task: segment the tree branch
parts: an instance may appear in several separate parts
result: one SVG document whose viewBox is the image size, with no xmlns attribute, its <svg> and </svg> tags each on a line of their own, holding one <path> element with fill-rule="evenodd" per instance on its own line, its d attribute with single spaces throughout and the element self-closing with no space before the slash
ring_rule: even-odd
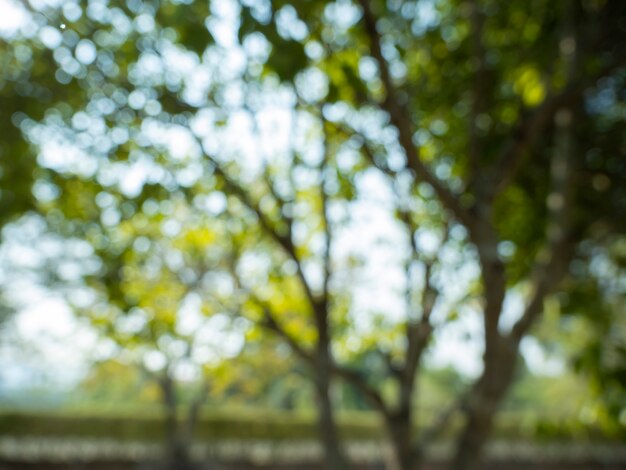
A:
<svg viewBox="0 0 626 470">
<path fill-rule="evenodd" d="M 313 352 L 308 351 L 303 347 L 285 330 L 277 319 L 277 315 L 269 304 L 263 301 L 250 289 L 243 285 L 236 272 L 231 273 L 234 276 L 237 287 L 244 290 L 246 295 L 251 299 L 253 303 L 260 307 L 263 312 L 263 317 L 261 321 L 256 321 L 257 324 L 275 333 L 287 343 L 296 355 L 302 359 L 306 363 L 312 366 L 315 364 L 315 356 Z"/>
<path fill-rule="evenodd" d="M 405 105 L 400 102 L 390 73 L 388 64 L 382 53 L 382 39 L 376 27 L 377 20 L 371 8 L 369 0 L 359 0 L 363 13 L 364 27 L 369 39 L 371 53 L 378 65 L 382 82 L 386 91 L 386 98 L 380 105 L 389 115 L 392 124 L 399 130 L 399 142 L 406 154 L 408 168 L 412 170 L 417 178 L 429 184 L 434 190 L 443 206 L 450 211 L 461 222 L 467 225 L 471 222 L 471 216 L 459 203 L 455 195 L 435 176 L 421 159 L 412 137 L 412 124 L 410 115 Z"/>
<path fill-rule="evenodd" d="M 521 168 L 526 153 L 533 148 L 544 132 L 552 123 L 556 112 L 563 107 L 570 107 L 580 101 L 586 89 L 591 86 L 598 80 L 613 73 L 618 69 L 624 66 L 626 62 L 623 58 L 618 57 L 614 62 L 603 67 L 591 76 L 571 82 L 562 92 L 548 96 L 538 108 L 524 116 L 520 121 L 510 137 L 502 146 L 494 168 L 494 180 L 490 186 L 493 188 L 491 198 L 495 198 L 510 185 Z"/>
<path fill-rule="evenodd" d="M 428 428 L 423 431 L 417 442 L 417 449 L 419 454 L 422 454 L 424 449 L 445 430 L 453 416 L 458 412 L 463 410 L 467 405 L 469 394 L 464 392 L 447 408 L 441 413 L 439 415 L 433 424 Z"/>
<path fill-rule="evenodd" d="M 474 180 L 479 175 L 480 161 L 484 147 L 478 124 L 479 116 L 486 111 L 488 90 L 489 83 L 488 76 L 485 46 L 483 40 L 484 16 L 480 10 L 477 0 L 471 0 L 470 5 L 471 9 L 470 14 L 470 18 L 472 42 L 472 52 L 475 70 L 472 85 L 472 101 L 469 116 L 470 121 L 469 142 L 470 180 Z"/>
<path fill-rule="evenodd" d="M 308 351 L 298 343 L 296 339 L 291 336 L 280 324 L 276 318 L 276 316 L 272 310 L 267 304 L 261 303 L 263 311 L 264 317 L 263 321 L 261 325 L 266 328 L 275 333 L 287 343 L 296 355 L 302 359 L 306 363 L 313 366 L 316 362 L 314 353 Z"/>
<path fill-rule="evenodd" d="M 560 94 L 549 97 L 533 112 L 525 116 L 518 125 L 516 129 L 502 147 L 495 165 L 494 178 L 491 197 L 493 199 L 507 188 L 521 168 L 526 152 L 530 150 L 540 138 L 551 123 L 552 118 L 558 107 L 571 100 L 578 94 L 582 92 L 582 89 L 569 89 Z"/>
<path fill-rule="evenodd" d="M 329 152 L 329 142 L 327 126 L 328 124 L 324 117 L 321 108 L 319 111 L 322 129 L 324 154 L 319 166 L 320 178 L 320 195 L 322 207 L 321 212 L 324 228 L 324 233 L 326 240 L 323 256 L 323 270 L 324 274 L 323 285 L 323 297 L 322 301 L 327 311 L 329 304 L 329 288 L 330 280 L 332 275 L 331 268 L 332 232 L 330 222 L 328 196 L 325 183 L 326 181 L 329 161 L 330 157 Z"/>
<path fill-rule="evenodd" d="M 544 299 L 565 274 L 569 258 L 568 247 L 571 214 L 573 173 L 572 162 L 576 147 L 574 130 L 575 114 L 575 104 L 561 106 L 555 114 L 555 148 L 550 168 L 551 190 L 547 198 L 548 219 L 546 245 L 540 252 L 536 261 L 533 277 L 533 295 L 522 316 L 514 326 L 510 336 L 518 343 L 542 311 Z M 574 2 L 569 2 L 563 21 L 563 38 L 573 42 L 574 47 L 567 50 L 561 50 L 561 55 L 565 68 L 568 83 L 570 87 L 579 71 L 578 62 L 579 56 L 576 50 L 575 11 L 576 7 Z M 576 108 L 581 106 L 580 102 Z"/>
<path fill-rule="evenodd" d="M 368 384 L 366 379 L 357 371 L 342 365 L 337 364 L 333 362 L 332 366 L 332 372 L 337 376 L 341 378 L 353 386 L 362 393 L 365 398 L 377 409 L 386 415 L 390 412 L 381 394 L 373 387 Z"/>
<path fill-rule="evenodd" d="M 200 417 L 200 412 L 209 395 L 209 385 L 207 381 L 203 380 L 199 390 L 193 399 L 188 411 L 188 417 L 186 425 L 187 431 L 187 438 L 190 442 L 193 437 L 194 430 Z"/>
<path fill-rule="evenodd" d="M 533 294 L 522 316 L 514 326 L 510 335 L 518 342 L 528 330 L 542 311 L 544 299 L 559 282 L 565 274 L 570 254 L 569 239 L 570 217 L 572 201 L 571 189 L 572 183 L 572 154 L 575 150 L 573 123 L 574 116 L 572 110 L 568 108 L 562 108 L 556 113 L 555 122 L 557 127 L 556 136 L 556 148 L 551 167 L 552 189 L 547 199 L 548 213 L 548 221 L 546 246 L 540 251 L 535 267 L 533 277 Z"/>
<path fill-rule="evenodd" d="M 424 277 L 424 285 L 421 305 L 422 315 L 419 322 L 407 322 L 407 339 L 408 345 L 404 369 L 403 380 L 403 386 L 412 391 L 415 375 L 422 355 L 427 345 L 433 329 L 430 319 L 435 304 L 438 296 L 438 291 L 432 284 L 430 279 L 432 268 L 432 263 L 426 263 L 426 267 Z"/>
<path fill-rule="evenodd" d="M 275 333 L 286 342 L 298 357 L 311 366 L 315 366 L 316 362 L 316 357 L 314 352 L 308 351 L 297 342 L 280 324 L 270 306 L 263 302 L 251 293 L 254 300 L 263 310 L 264 319 L 261 325 L 266 328 Z M 332 373 L 348 382 L 361 392 L 370 402 L 375 407 L 385 413 L 387 412 L 387 407 L 381 395 L 372 387 L 367 382 L 358 372 L 345 366 L 338 365 L 333 360 L 330 365 Z"/>
<path fill-rule="evenodd" d="M 319 301 L 313 293 L 312 289 L 304 273 L 301 261 L 296 251 L 296 249 L 290 236 L 280 233 L 260 207 L 252 198 L 248 192 L 228 175 L 218 162 L 210 156 L 205 154 L 205 156 L 211 163 L 215 172 L 223 181 L 228 190 L 234 195 L 249 209 L 255 213 L 263 230 L 283 249 L 288 256 L 296 265 L 297 275 L 305 292 L 306 297 L 313 311 L 317 310 Z M 290 223 L 286 219 L 285 223 Z M 285 219 L 284 215 L 280 215 Z"/>
</svg>

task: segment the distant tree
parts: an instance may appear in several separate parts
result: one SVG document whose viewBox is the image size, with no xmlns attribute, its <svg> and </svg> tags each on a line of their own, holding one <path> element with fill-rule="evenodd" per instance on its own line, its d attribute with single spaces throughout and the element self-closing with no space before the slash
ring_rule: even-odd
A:
<svg viewBox="0 0 626 470">
<path fill-rule="evenodd" d="M 208 373 L 210 365 L 237 353 L 237 349 L 218 344 L 229 339 L 227 313 L 220 310 L 219 293 L 215 286 L 220 280 L 224 235 L 220 233 L 222 222 L 217 218 L 190 212 L 189 207 L 174 198 L 164 205 L 169 208 L 167 218 L 156 203 L 148 204 L 128 218 L 115 224 L 92 225 L 88 240 L 96 247 L 93 255 L 102 268 L 85 278 L 85 295 L 91 294 L 91 301 L 86 305 L 75 305 L 77 312 L 88 319 L 114 347 L 113 354 L 140 369 L 146 377 L 159 387 L 166 418 L 168 465 L 176 469 L 192 468 L 190 452 L 194 432 L 202 407 L 208 399 L 212 380 Z M 180 374 L 187 374 L 187 389 L 195 388 L 186 401 L 181 395 Z M 100 191 L 98 198 L 106 206 L 115 205 L 115 195 Z"/>
</svg>

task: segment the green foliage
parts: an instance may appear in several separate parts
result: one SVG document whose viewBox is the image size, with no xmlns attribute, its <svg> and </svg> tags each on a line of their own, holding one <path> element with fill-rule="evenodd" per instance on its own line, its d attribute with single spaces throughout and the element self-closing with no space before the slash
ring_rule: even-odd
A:
<svg viewBox="0 0 626 470">
<path fill-rule="evenodd" d="M 167 28 L 172 28 L 176 33 L 177 42 L 186 48 L 201 56 L 205 49 L 212 44 L 214 40 L 206 25 L 206 22 L 210 14 L 210 0 L 201 0 L 182 7 L 180 4 L 168 1 L 162 7 L 158 9 L 155 19 L 159 26 Z"/>
<path fill-rule="evenodd" d="M 81 382 L 70 398 L 73 407 L 77 408 L 84 407 L 91 407 L 98 405 L 104 408 L 119 408 L 124 406 L 145 407 L 152 405 L 153 409 L 159 409 L 161 400 L 160 391 L 157 385 L 146 376 L 133 364 L 125 364 L 114 360 L 110 360 L 94 364 L 86 378 Z"/>
<path fill-rule="evenodd" d="M 305 0 L 241 1 L 230 33 L 220 33 L 217 2 L 136 2 L 117 0 L 106 5 L 81 2 L 75 15 L 68 6 L 29 13 L 32 22 L 0 43 L 0 175 L 0 228 L 29 211 L 37 211 L 57 234 L 89 242 L 94 269 L 80 274 L 77 288 L 91 293 L 90 302 L 74 302 L 76 311 L 116 345 L 122 361 L 141 364 L 148 353 L 165 354 L 167 364 L 188 359 L 199 341 L 195 330 L 180 328 L 185 302 L 199 298 L 201 321 L 235 313 L 243 319 L 237 332 L 248 344 L 240 354 L 195 365 L 212 379 L 212 393 L 225 401 L 296 408 L 310 399 L 310 389 L 299 393 L 310 374 L 263 329 L 270 327 L 304 357 L 322 343 L 389 403 L 397 388 L 393 370 L 409 362 L 408 330 L 426 317 L 429 290 L 443 295 L 434 316 L 442 329 L 469 311 L 481 311 L 489 285 L 480 286 L 482 228 L 494 226 L 489 242 L 508 292 L 530 292 L 540 252 L 551 243 L 550 197 L 555 182 L 549 166 L 558 152 L 556 110 L 565 106 L 573 115 L 571 227 L 567 226 L 567 280 L 560 295 L 563 312 L 548 331 L 536 330 L 545 348 L 559 350 L 592 380 L 605 406 L 591 411 L 622 432 L 626 383 L 622 297 L 623 279 L 626 188 L 623 47 L 624 1 L 377 1 L 367 2 Z M 379 197 L 370 193 L 388 192 L 380 205 L 405 238 L 381 241 L 398 244 L 396 267 L 406 278 L 394 285 L 406 311 L 356 311 L 354 297 L 366 264 L 354 261 L 364 253 L 336 253 L 331 239 L 357 219 L 350 211 Z M 200 436 L 309 436 L 310 422 L 235 423 L 231 431 L 222 417 L 200 427 Z M 456 373 L 446 370 L 421 373 L 422 387 L 440 408 L 466 383 Z M 121 436 L 140 436 L 143 424 L 110 422 Z M 345 401 L 362 409 L 367 403 L 348 385 Z M 585 333 L 581 341 L 559 337 L 560 326 Z M 97 371 L 107 377 L 129 373 L 110 364 Z M 510 400 L 528 403 L 533 397 L 528 385 Z M 532 423 L 539 432 L 553 433 L 553 424 Z M 285 138 L 274 117 L 292 127 Z M 96 422 L 94 433 L 104 432 L 105 422 Z M 573 29 L 578 43 L 570 43 L 568 27 Z M 42 419 L 45 433 L 55 425 Z M 19 417 L 8 421 L 20 430 Z M 374 191 L 367 183 L 375 173 Z M 131 387 L 111 394 L 133 393 Z"/>
</svg>

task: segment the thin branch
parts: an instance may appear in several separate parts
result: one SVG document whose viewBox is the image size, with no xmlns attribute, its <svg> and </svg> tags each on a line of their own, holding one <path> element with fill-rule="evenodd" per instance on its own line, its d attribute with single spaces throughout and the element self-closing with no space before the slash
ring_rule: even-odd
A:
<svg viewBox="0 0 626 470">
<path fill-rule="evenodd" d="M 315 357 L 313 352 L 308 351 L 298 343 L 296 339 L 291 336 L 281 325 L 277 318 L 278 316 L 269 303 L 262 300 L 249 288 L 244 285 L 234 269 L 232 273 L 234 278 L 235 284 L 238 289 L 242 289 L 247 297 L 263 311 L 263 320 L 254 322 L 275 333 L 287 343 L 296 355 L 308 364 L 313 365 L 315 362 Z M 243 307 L 239 305 L 239 310 Z"/>
<path fill-rule="evenodd" d="M 376 159 L 375 152 L 370 143 L 362 134 L 358 134 L 363 138 L 363 143 L 361 149 L 363 154 L 372 166 L 374 167 L 393 180 L 399 175 L 394 171 L 386 165 Z"/>
<path fill-rule="evenodd" d="M 362 393 L 365 398 L 369 401 L 371 405 L 386 415 L 390 412 L 381 394 L 373 387 L 369 384 L 362 374 L 355 370 L 348 367 L 333 363 L 332 366 L 332 372 L 337 376 L 343 379 Z"/>
<path fill-rule="evenodd" d="M 279 206 L 283 219 L 287 226 L 288 237 L 291 237 L 293 226 L 293 218 L 289 215 L 285 213 L 284 208 L 287 203 L 291 202 L 282 197 L 277 190 L 273 177 L 271 174 L 269 164 L 269 159 L 260 148 L 258 153 L 261 153 L 261 157 L 263 173 L 263 178 L 267 186 L 270 193 Z M 257 139 L 261 139 L 261 134 L 256 113 L 247 101 L 244 105 L 244 109 L 247 111 L 251 118 L 253 135 Z M 292 128 L 291 136 L 294 133 Z M 289 147 L 293 150 L 293 145 Z"/>
<path fill-rule="evenodd" d="M 277 319 L 277 315 L 269 305 L 261 300 L 251 292 L 249 290 L 248 294 L 253 301 L 263 309 L 263 320 L 260 325 L 275 333 L 287 343 L 295 354 L 306 363 L 313 367 L 316 365 L 316 355 L 299 344 L 297 340 L 286 331 Z M 358 372 L 345 366 L 339 365 L 332 361 L 330 365 L 332 373 L 348 382 L 361 392 L 365 398 L 369 400 L 372 405 L 384 413 L 388 411 L 385 403 L 381 395 L 372 387 L 367 382 Z"/>
<path fill-rule="evenodd" d="M 551 190 L 547 198 L 548 220 L 546 246 L 538 255 L 533 275 L 533 295 L 522 316 L 514 326 L 510 336 L 518 343 L 542 311 L 544 299 L 565 274 L 569 257 L 569 237 L 571 213 L 573 203 L 572 192 L 573 174 L 572 157 L 576 150 L 574 123 L 575 119 L 575 105 L 570 104 L 559 108 L 555 115 L 555 148 L 551 164 Z M 574 47 L 567 51 L 562 50 L 562 59 L 565 66 L 568 85 L 572 83 L 578 73 L 578 64 L 579 56 Z M 575 3 L 570 2 L 566 11 L 563 28 L 563 38 L 576 42 L 575 19 Z"/>
<path fill-rule="evenodd" d="M 411 388 L 415 377 L 416 371 L 433 329 L 430 319 L 435 304 L 439 294 L 437 290 L 432 284 L 430 277 L 432 269 L 432 264 L 427 262 L 424 277 L 424 286 L 422 294 L 422 315 L 419 322 L 411 322 L 407 323 L 407 334 L 408 346 L 404 371 L 404 376 L 405 386 Z"/>
<path fill-rule="evenodd" d="M 203 380 L 197 393 L 193 399 L 188 411 L 188 416 L 186 425 L 187 429 L 187 437 L 191 442 L 195 428 L 200 417 L 200 412 L 208 397 L 210 388 L 207 380 Z"/>
<path fill-rule="evenodd" d="M 321 212 L 324 229 L 324 233 L 326 241 L 323 256 L 323 270 L 324 274 L 323 285 L 323 304 L 327 311 L 329 304 L 329 286 L 332 274 L 331 267 L 332 233 L 329 212 L 329 205 L 328 196 L 325 185 L 326 181 L 330 157 L 329 150 L 329 137 L 327 127 L 328 123 L 324 117 L 321 108 L 319 111 L 322 129 L 322 133 L 324 140 L 323 144 L 324 152 L 319 168 L 320 178 L 320 195 L 322 207 Z"/>
<path fill-rule="evenodd" d="M 584 91 L 600 79 L 613 73 L 626 64 L 626 59 L 617 57 L 616 60 L 586 78 L 573 81 L 560 93 L 547 96 L 541 105 L 532 112 L 523 116 L 511 136 L 504 144 L 496 161 L 494 171 L 493 190 L 490 197 L 494 198 L 508 187 L 520 170 L 527 154 L 539 140 L 546 130 L 550 126 L 557 111 L 562 108 L 574 105 L 582 98 Z"/>
<path fill-rule="evenodd" d="M 318 307 L 318 300 L 314 294 L 310 285 L 304 274 L 302 263 L 297 253 L 291 237 L 287 234 L 281 234 L 260 207 L 258 203 L 254 201 L 248 191 L 232 179 L 215 159 L 205 154 L 205 156 L 211 163 L 215 172 L 223 181 L 228 190 L 234 195 L 248 208 L 255 213 L 263 230 L 283 249 L 288 256 L 296 265 L 297 275 L 301 283 L 311 307 L 315 311 Z M 288 223 L 283 214 L 280 216 Z"/>
<path fill-rule="evenodd" d="M 389 66 L 382 52 L 382 39 L 376 27 L 377 20 L 371 8 L 369 0 L 359 0 L 363 13 L 364 26 L 369 39 L 371 53 L 378 65 L 382 82 L 386 91 L 386 98 L 381 104 L 382 109 L 388 113 L 392 124 L 399 130 L 399 142 L 406 154 L 408 168 L 414 172 L 416 177 L 429 184 L 434 190 L 444 207 L 451 211 L 454 216 L 461 222 L 467 225 L 471 224 L 471 216 L 459 203 L 456 197 L 431 171 L 421 159 L 412 137 L 412 124 L 410 115 L 405 105 L 400 102 L 389 70 Z"/>
<path fill-rule="evenodd" d="M 393 356 L 390 352 L 381 350 L 380 348 L 375 348 L 374 352 L 379 355 L 384 361 L 385 365 L 392 376 L 401 381 L 402 379 L 404 368 L 398 365 L 394 360 Z"/>
<path fill-rule="evenodd" d="M 572 180 L 572 170 L 571 155 L 574 151 L 573 122 L 574 117 L 571 109 L 564 108 L 557 112 L 555 121 L 557 128 L 556 134 L 557 144 L 551 167 L 552 189 L 547 199 L 549 223 L 548 221 L 546 247 L 540 251 L 534 270 L 533 281 L 533 294 L 522 316 L 514 326 L 511 333 L 512 337 L 519 341 L 528 330 L 542 311 L 544 299 L 564 276 L 570 254 L 569 240 L 570 214 L 572 202 L 571 192 Z"/>
<path fill-rule="evenodd" d="M 302 360 L 310 365 L 314 365 L 316 361 L 314 353 L 308 351 L 293 338 L 282 326 L 278 321 L 274 312 L 267 304 L 261 302 L 264 318 L 261 324 L 264 327 L 275 333 L 287 343 L 295 354 L 302 359 Z"/>
<path fill-rule="evenodd" d="M 342 123 L 338 123 L 335 125 L 339 126 L 339 129 L 349 135 L 354 135 L 359 137 L 362 141 L 361 150 L 362 154 L 369 163 L 392 180 L 395 181 L 399 174 L 398 172 L 393 170 L 381 160 L 376 158 L 376 151 L 371 141 L 364 135 L 362 131 L 358 130 L 344 122 Z"/>
<path fill-rule="evenodd" d="M 494 182 L 491 198 L 494 198 L 509 186 L 521 168 L 525 155 L 536 143 L 551 124 L 555 111 L 566 102 L 571 100 L 582 92 L 581 88 L 567 90 L 562 93 L 546 98 L 542 104 L 533 112 L 523 117 L 517 128 L 503 146 L 496 161 L 494 173 Z"/>
<path fill-rule="evenodd" d="M 263 164 L 263 178 L 271 195 L 275 200 L 281 209 L 283 208 L 285 204 L 289 202 L 279 194 L 277 190 L 275 181 L 273 176 L 272 176 L 270 168 L 266 161 Z"/>
<path fill-rule="evenodd" d="M 434 440 L 438 438 L 441 434 L 448 426 L 452 418 L 457 412 L 461 411 L 466 407 L 469 396 L 468 392 L 464 392 L 447 408 L 441 413 L 430 427 L 424 430 L 418 439 L 416 445 L 418 453 L 422 454 L 424 449 L 428 447 Z"/>
<path fill-rule="evenodd" d="M 26 0 L 18 0 L 18 4 L 19 2 L 26 10 L 32 14 L 36 14 L 37 13 L 43 14 L 48 20 L 52 20 L 42 11 L 37 9 L 31 5 L 30 1 Z"/>
<path fill-rule="evenodd" d="M 331 373 L 343 379 L 349 383 L 362 393 L 365 398 L 376 408 L 385 414 L 389 413 L 387 407 L 382 397 L 375 388 L 371 387 L 367 382 L 358 372 L 347 367 L 339 365 L 332 360 L 330 364 L 331 369 Z M 314 368 L 317 362 L 315 354 L 302 347 L 280 324 L 277 320 L 276 316 L 269 306 L 263 304 L 264 318 L 263 326 L 274 332 L 286 342 L 298 357 Z"/>
<path fill-rule="evenodd" d="M 481 156 L 483 152 L 483 142 L 478 124 L 479 116 L 486 111 L 489 81 L 488 76 L 486 56 L 486 52 L 483 40 L 484 16 L 480 10 L 477 0 L 470 0 L 471 9 L 470 16 L 472 43 L 472 52 L 475 70 L 472 85 L 472 101 L 469 116 L 470 121 L 469 142 L 470 181 L 478 176 L 479 172 Z"/>
</svg>

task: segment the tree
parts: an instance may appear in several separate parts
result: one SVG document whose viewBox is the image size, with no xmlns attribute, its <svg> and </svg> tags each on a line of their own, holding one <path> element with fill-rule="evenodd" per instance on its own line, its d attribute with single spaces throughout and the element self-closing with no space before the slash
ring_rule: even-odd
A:
<svg viewBox="0 0 626 470">
<path fill-rule="evenodd" d="M 217 188 L 229 212 L 228 231 L 235 260 L 230 269 L 240 295 L 235 305 L 248 317 L 278 334 L 311 369 L 319 404 L 320 429 L 329 468 L 347 468 L 335 426 L 330 389 L 333 375 L 349 382 L 383 415 L 401 468 L 413 468 L 421 458 L 424 445 L 437 429 L 416 440 L 413 401 L 422 357 L 438 328 L 460 316 L 479 312 L 483 323 L 484 367 L 479 378 L 442 417 L 441 424 L 457 407 L 465 418 L 453 468 L 477 468 L 497 410 L 511 384 L 521 342 L 541 315 L 544 303 L 569 275 L 571 261 L 584 258 L 585 247 L 623 232 L 624 206 L 623 124 L 621 117 L 624 53 L 620 28 L 625 15 L 623 2 L 537 1 L 500 3 L 489 1 L 275 1 L 227 2 L 119 2 L 65 7 L 33 15 L 37 24 L 15 36 L 3 57 L 25 57 L 18 70 L 55 99 L 25 116 L 10 114 L 28 139 L 43 150 L 40 202 L 58 231 L 87 237 L 100 222 L 114 224 L 139 212 L 145 203 L 167 201 L 173 194 L 200 208 Z M 400 320 L 385 312 L 369 342 L 355 326 L 349 279 L 340 279 L 351 261 L 333 247 L 345 223 L 339 215 L 366 197 L 364 179 L 376 173 L 389 191 L 404 254 L 398 262 L 404 275 L 406 307 Z M 351 360 L 365 365 L 377 360 L 396 384 L 391 397 L 368 378 L 366 370 L 350 367 Z M 50 147 L 56 138 L 83 159 L 55 159 Z M 96 196 L 104 190 L 122 195 L 111 209 L 98 206 Z M 525 299 L 512 322 L 504 301 L 517 295 Z M 449 280 L 456 266 L 468 271 L 463 282 Z M 113 288 L 121 287 L 115 269 L 106 270 Z M 292 124 L 294 142 L 276 130 Z M 350 334 L 357 336 L 360 348 L 346 348 Z M 56 73 L 32 74 L 43 64 Z M 423 240 L 429 238 L 437 240 L 429 250 Z M 277 112 L 283 119 L 272 127 Z"/>
<path fill-rule="evenodd" d="M 332 273 L 331 260 L 332 232 L 329 216 L 329 196 L 327 192 L 327 176 L 330 171 L 330 154 L 325 146 L 318 158 L 318 163 L 310 163 L 311 153 L 295 144 L 286 148 L 287 159 L 277 165 L 275 156 L 264 164 L 261 174 L 265 207 L 216 161 L 212 159 L 216 173 L 223 183 L 226 191 L 237 197 L 245 209 L 256 217 L 255 223 L 260 229 L 261 240 L 265 239 L 270 246 L 259 245 L 259 234 L 251 231 L 253 238 L 243 239 L 237 251 L 245 256 L 259 249 L 258 255 L 269 259 L 268 267 L 259 279 L 258 275 L 247 273 L 240 256 L 232 272 L 243 301 L 242 309 L 250 308 L 257 311 L 252 317 L 247 313 L 248 318 L 279 335 L 312 370 L 312 379 L 317 399 L 320 436 L 325 449 L 326 467 L 330 469 L 346 468 L 348 463 L 339 443 L 339 435 L 335 420 L 330 389 L 334 361 L 331 348 L 333 329 L 331 317 L 338 298 L 331 290 L 330 282 Z M 325 131 L 325 121 L 321 119 L 321 128 L 305 125 L 299 129 L 294 121 L 292 131 L 298 135 L 305 135 L 309 132 Z M 295 184 L 297 171 L 307 172 L 312 183 Z M 315 284 L 305 270 L 317 268 L 320 277 Z M 258 122 L 263 109 L 251 109 L 252 119 Z M 319 249 L 311 246 L 311 241 L 316 237 L 322 237 Z M 301 115 L 317 120 L 318 116 L 305 109 Z M 243 218 L 243 214 L 233 213 L 235 217 Z M 295 230 L 301 231 L 298 239 Z M 285 270 L 293 272 L 286 275 Z"/>
<path fill-rule="evenodd" d="M 586 179 L 585 168 L 589 153 L 615 152 L 607 137 L 622 126 L 613 121 L 598 133 L 599 112 L 594 112 L 592 94 L 618 78 L 624 60 L 617 18 L 623 18 L 625 8 L 616 1 L 593 5 L 576 1 L 497 4 L 493 2 L 383 2 L 364 0 L 353 2 L 246 2 L 242 11 L 241 36 L 264 34 L 270 46 L 265 71 L 275 72 L 282 81 L 297 83 L 307 68 L 324 74 L 322 104 L 344 106 L 337 119 L 349 137 L 358 139 L 371 163 L 395 180 L 412 180 L 411 194 L 415 196 L 420 184 L 428 189 L 426 198 L 436 201 L 449 224 L 463 227 L 480 266 L 482 290 L 479 295 L 484 323 L 484 372 L 461 403 L 467 422 L 459 441 L 454 468 L 476 468 L 496 411 L 512 381 L 520 343 L 541 314 L 544 300 L 558 287 L 582 241 L 593 234 L 585 230 L 589 223 L 603 217 L 599 214 L 580 213 Z M 412 468 L 416 457 L 406 424 L 410 406 L 401 406 L 402 425 L 390 424 L 402 468 Z M 513 289 L 524 289 L 526 300 L 521 316 L 510 329 L 503 325 L 504 300 Z M 383 116 L 379 124 L 393 129 L 395 138 L 384 140 L 358 119 L 375 112 Z M 359 377 L 338 367 L 337 372 L 355 382 L 380 407 L 380 396 Z M 605 190 L 623 177 L 623 165 L 619 170 L 597 175 L 598 191 L 602 179 Z M 410 346 L 402 367 L 408 388 L 415 378 Z M 307 59 L 305 64 L 284 62 L 285 51 Z M 430 328 L 428 314 L 421 317 Z M 397 163 L 397 147 L 403 158 Z M 614 206 L 621 214 L 623 204 Z"/>
<path fill-rule="evenodd" d="M 115 348 L 116 355 L 140 368 L 147 377 L 159 386 L 165 414 L 167 461 L 170 468 L 186 470 L 193 467 L 190 451 L 194 430 L 210 391 L 211 379 L 208 373 L 210 365 L 238 352 L 231 347 L 218 346 L 219 342 L 227 340 L 228 334 L 215 327 L 219 322 L 230 321 L 219 305 L 219 290 L 216 285 L 224 274 L 221 253 L 224 249 L 223 223 L 216 217 L 191 211 L 182 199 L 173 196 L 166 204 L 148 203 L 118 223 L 93 225 L 88 236 L 92 245 L 97 247 L 94 254 L 101 268 L 86 278 L 86 288 L 93 298 L 90 303 L 75 306 L 79 315 L 88 317 L 92 323 Z M 180 377 L 186 370 L 187 381 L 196 383 L 186 406 L 180 392 Z M 122 202 L 110 193 L 103 191 L 96 197 L 102 207 L 111 208 Z"/>
</svg>

